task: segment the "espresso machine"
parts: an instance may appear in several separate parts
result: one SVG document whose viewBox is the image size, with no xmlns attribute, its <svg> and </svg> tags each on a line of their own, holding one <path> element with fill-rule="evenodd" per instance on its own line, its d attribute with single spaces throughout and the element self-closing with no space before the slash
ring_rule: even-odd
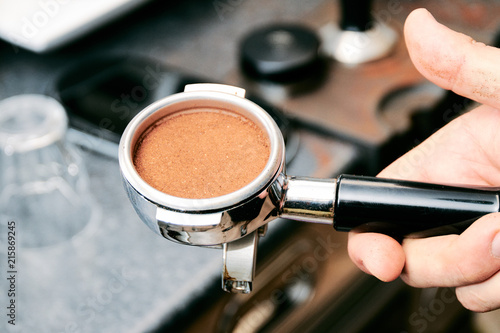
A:
<svg viewBox="0 0 500 333">
<path fill-rule="evenodd" d="M 414 289 L 397 280 L 386 284 L 359 271 L 346 255 L 347 233 L 337 232 L 329 224 L 294 221 L 290 212 L 264 225 L 255 226 L 251 247 L 256 256 L 232 257 L 231 241 L 222 246 L 188 246 L 165 240 L 141 222 L 124 186 L 119 163 L 119 143 L 128 124 L 141 111 L 198 83 L 223 84 L 243 89 L 248 102 L 267 113 L 282 146 L 276 151 L 278 167 L 286 168 L 286 174 L 302 179 L 334 179 L 341 174 L 376 175 L 382 168 L 448 122 L 451 117 L 467 111 L 474 103 L 431 84 L 416 71 L 408 56 L 402 35 L 403 22 L 412 9 L 425 6 L 440 22 L 488 44 L 498 44 L 500 6 L 492 1 L 387 1 L 218 1 L 186 0 L 175 4 L 151 0 L 129 5 L 102 18 L 100 24 L 49 48 L 33 49 L 12 39 L 0 42 L 0 99 L 29 93 L 47 96 L 64 108 L 68 121 L 63 141 L 74 150 L 75 161 L 68 162 L 86 184 L 89 216 L 75 228 L 50 241 L 42 241 L 52 221 L 44 220 L 36 233 L 15 216 L 2 216 L 1 227 L 7 230 L 7 221 L 15 221 L 19 227 L 16 260 L 16 326 L 0 321 L 1 331 L 66 332 L 468 332 L 495 326 L 495 316 L 473 314 L 462 307 L 450 288 Z M 63 1 L 45 2 L 21 22 L 30 22 L 41 34 L 67 7 Z M 251 293 L 228 293 L 220 287 L 235 291 L 250 291 L 248 283 L 226 283 L 222 270 L 244 260 L 251 261 Z M 0 261 L 7 262 L 6 248 L 0 248 Z M 7 244 L 7 233 L 1 232 L 0 244 Z M 0 287 L 2 293 L 10 287 L 3 278 Z M 184 236 L 166 228 L 171 238 Z"/>
</svg>

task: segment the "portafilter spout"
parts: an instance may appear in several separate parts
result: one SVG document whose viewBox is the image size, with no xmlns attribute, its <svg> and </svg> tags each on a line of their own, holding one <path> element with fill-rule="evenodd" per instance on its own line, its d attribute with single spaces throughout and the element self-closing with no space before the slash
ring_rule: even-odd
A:
<svg viewBox="0 0 500 333">
<path fill-rule="evenodd" d="M 342 175 L 335 179 L 319 179 L 288 176 L 285 172 L 285 145 L 279 128 L 270 116 L 259 106 L 244 98 L 245 90 L 236 87 L 214 84 L 187 85 L 184 92 L 166 97 L 148 106 L 131 121 L 124 132 L 119 145 L 119 162 L 124 184 L 129 198 L 139 216 L 149 228 L 165 238 L 182 244 L 208 247 L 223 248 L 223 289 L 232 292 L 249 293 L 252 287 L 258 238 L 265 233 L 267 223 L 279 217 L 300 221 L 329 224 L 339 231 L 347 231 L 362 225 L 381 232 L 399 235 L 436 228 L 453 227 L 444 232 L 458 232 L 478 218 L 486 214 L 500 211 L 499 189 L 477 189 L 367 177 Z M 156 121 L 173 113 L 207 109 L 221 110 L 246 117 L 264 132 L 269 141 L 270 149 L 269 157 L 261 173 L 247 185 L 236 191 L 212 198 L 194 199 L 176 197 L 155 189 L 140 177 L 134 165 L 133 157 L 140 138 Z"/>
</svg>

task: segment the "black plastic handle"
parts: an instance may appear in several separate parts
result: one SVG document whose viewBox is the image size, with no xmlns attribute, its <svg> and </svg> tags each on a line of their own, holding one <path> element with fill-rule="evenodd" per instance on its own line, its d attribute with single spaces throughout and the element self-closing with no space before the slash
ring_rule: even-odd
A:
<svg viewBox="0 0 500 333">
<path fill-rule="evenodd" d="M 467 188 L 443 185 L 359 176 L 342 175 L 337 179 L 336 198 L 334 209 L 334 226 L 336 230 L 347 231 L 358 226 L 368 224 L 376 229 L 379 227 L 384 230 L 394 231 L 399 234 L 432 229 L 448 226 L 454 226 L 455 232 L 460 232 L 478 218 L 489 213 L 498 212 L 500 208 L 499 188 Z"/>
</svg>

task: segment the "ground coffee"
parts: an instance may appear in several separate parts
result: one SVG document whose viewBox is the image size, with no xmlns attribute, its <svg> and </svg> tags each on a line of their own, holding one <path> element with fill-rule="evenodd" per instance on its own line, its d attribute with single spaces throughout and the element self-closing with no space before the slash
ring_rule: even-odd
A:
<svg viewBox="0 0 500 333">
<path fill-rule="evenodd" d="M 174 196 L 186 198 L 212 198 L 233 192 L 248 184 L 260 174 L 268 160 L 270 153 L 269 141 L 264 132 L 248 119 L 236 114 L 213 109 L 204 109 L 188 112 L 180 112 L 165 117 L 157 121 L 143 134 L 136 147 L 134 155 L 134 165 L 140 176 L 149 184 L 160 191 Z"/>
</svg>

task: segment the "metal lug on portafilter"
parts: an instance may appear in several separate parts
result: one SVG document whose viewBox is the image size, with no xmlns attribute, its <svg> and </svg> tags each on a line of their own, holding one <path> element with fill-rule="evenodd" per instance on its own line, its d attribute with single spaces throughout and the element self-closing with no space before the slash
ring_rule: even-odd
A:
<svg viewBox="0 0 500 333">
<path fill-rule="evenodd" d="M 257 251 L 257 246 L 260 230 L 256 230 L 250 234 L 238 240 L 223 244 L 223 266 L 222 287 L 225 291 L 233 293 L 250 293 L 252 290 L 252 283 L 255 273 L 255 267 Z"/>
<path fill-rule="evenodd" d="M 320 33 L 323 40 L 322 47 L 322 51 L 328 56 L 333 58 L 339 62 L 348 65 L 357 65 L 379 59 L 385 57 L 394 47 L 398 38 L 396 31 L 391 27 L 372 15 L 372 0 L 340 0 L 340 20 L 339 24 L 330 23 L 321 28 Z"/>
</svg>

